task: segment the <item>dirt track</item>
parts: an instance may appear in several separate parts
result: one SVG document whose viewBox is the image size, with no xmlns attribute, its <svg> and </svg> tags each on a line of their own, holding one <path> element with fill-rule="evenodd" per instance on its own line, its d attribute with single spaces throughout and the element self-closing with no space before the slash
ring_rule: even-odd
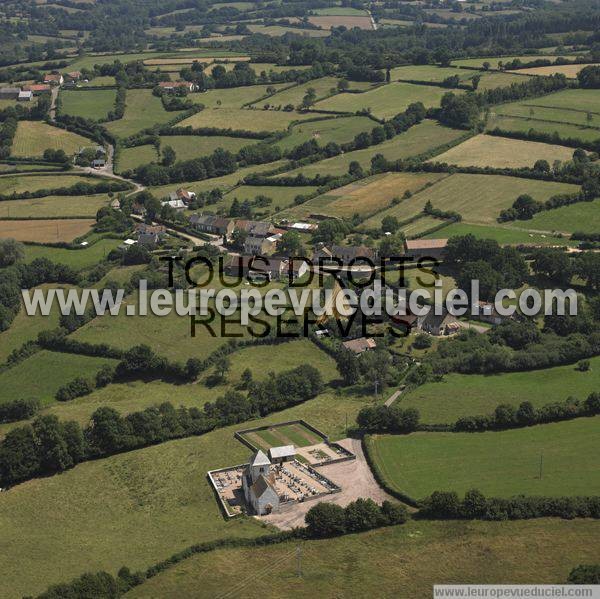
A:
<svg viewBox="0 0 600 599">
<path fill-rule="evenodd" d="M 370 498 L 379 503 L 387 499 L 393 499 L 379 487 L 372 474 L 363 453 L 360 441 L 353 439 L 345 439 L 338 442 L 356 455 L 356 459 L 318 468 L 318 471 L 341 487 L 342 492 L 324 496 L 322 500 L 344 506 L 358 498 Z M 296 503 L 284 508 L 279 512 L 258 518 L 283 529 L 290 529 L 296 526 L 303 526 L 305 514 L 318 500 Z"/>
</svg>

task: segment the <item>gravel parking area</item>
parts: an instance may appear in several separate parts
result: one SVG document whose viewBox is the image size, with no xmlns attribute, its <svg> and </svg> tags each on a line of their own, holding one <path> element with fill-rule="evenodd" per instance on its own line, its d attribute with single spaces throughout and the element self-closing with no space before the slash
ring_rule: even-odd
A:
<svg viewBox="0 0 600 599">
<path fill-rule="evenodd" d="M 319 467 L 318 471 L 342 488 L 341 492 L 325 496 L 321 500 L 344 506 L 359 498 L 372 498 L 377 504 L 387 499 L 394 499 L 381 489 L 373 477 L 362 450 L 360 440 L 350 439 L 344 439 L 338 443 L 356 455 L 356 459 L 344 462 Z M 288 529 L 304 525 L 304 517 L 308 510 L 319 501 L 319 499 L 300 503 L 294 503 L 281 507 L 279 512 L 259 518 L 282 529 Z"/>
</svg>

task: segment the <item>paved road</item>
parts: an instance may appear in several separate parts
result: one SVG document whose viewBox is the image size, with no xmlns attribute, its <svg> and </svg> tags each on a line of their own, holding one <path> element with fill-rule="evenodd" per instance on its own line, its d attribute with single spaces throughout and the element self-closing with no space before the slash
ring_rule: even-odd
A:
<svg viewBox="0 0 600 599">
<path fill-rule="evenodd" d="M 387 408 L 388 407 L 393 404 L 396 400 L 402 393 L 404 391 L 404 387 L 401 387 L 403 388 L 397 390 L 393 395 L 388 398 L 384 404 Z"/>
</svg>

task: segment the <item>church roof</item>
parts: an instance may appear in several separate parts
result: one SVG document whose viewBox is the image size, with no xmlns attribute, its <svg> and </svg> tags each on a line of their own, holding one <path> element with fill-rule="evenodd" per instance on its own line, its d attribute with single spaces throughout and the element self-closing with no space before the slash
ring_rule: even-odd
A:
<svg viewBox="0 0 600 599">
<path fill-rule="evenodd" d="M 271 463 L 265 453 L 260 450 L 257 450 L 252 459 L 250 463 L 250 467 L 259 466 L 270 465 Z"/>
<path fill-rule="evenodd" d="M 274 476 L 270 475 L 268 478 L 261 474 L 254 483 L 251 488 L 253 493 L 256 498 L 260 498 L 267 490 L 267 489 L 271 489 L 273 492 L 277 493 L 274 487 Z"/>
</svg>

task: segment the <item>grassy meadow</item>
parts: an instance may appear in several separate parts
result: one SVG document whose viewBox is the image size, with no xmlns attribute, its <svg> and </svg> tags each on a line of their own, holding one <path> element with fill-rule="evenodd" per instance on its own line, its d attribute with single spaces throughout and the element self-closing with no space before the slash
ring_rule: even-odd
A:
<svg viewBox="0 0 600 599">
<path fill-rule="evenodd" d="M 89 146 L 92 142 L 88 139 L 79 135 L 40 121 L 27 121 L 21 120 L 18 124 L 17 130 L 12 147 L 11 155 L 17 157 L 35 157 L 42 156 L 45 149 L 63 150 L 68 154 L 74 154 L 80 147 Z"/>
<path fill-rule="evenodd" d="M 104 194 L 87 196 L 50 196 L 21 200 L 9 200 L 0 202 L 0 217 L 23 218 L 43 218 L 80 217 L 84 218 L 95 217 L 98 210 L 110 203 L 110 198 Z"/>
<path fill-rule="evenodd" d="M 95 219 L 53 219 L 35 220 L 31 219 L 25 220 L 14 220 L 0 220 L 0 238 L 7 237 L 24 242 L 52 243 L 59 242 L 71 242 L 75 239 L 89 232 L 95 223 Z M 51 250 L 42 246 L 37 247 L 41 251 L 40 255 L 46 257 Z"/>
<path fill-rule="evenodd" d="M 592 202 L 577 203 L 569 206 L 565 206 L 536 214 L 531 220 L 525 221 L 528 227 L 534 229 L 552 231 L 571 232 L 580 231 L 588 233 L 597 232 L 600 228 L 600 199 L 597 199 Z"/>
<path fill-rule="evenodd" d="M 77 91 L 62 90 L 60 94 L 60 99 L 62 104 L 61 111 L 66 114 L 92 120 L 99 120 L 106 117 L 109 112 L 113 110 L 116 97 L 116 90 L 111 89 L 103 90 L 95 90 Z"/>
<path fill-rule="evenodd" d="M 93 266 L 103 259 L 122 242 L 118 240 L 112 239 L 102 239 L 87 247 L 74 249 L 59 248 L 30 245 L 25 245 L 25 262 L 30 262 L 36 258 L 45 257 L 56 263 L 65 264 L 76 270 L 82 270 Z M 46 222 L 53 222 L 51 221 L 27 221 L 41 226 Z M 67 223 L 71 221 L 62 221 Z"/>
<path fill-rule="evenodd" d="M 26 175 L 28 174 L 6 175 L 0 176 L 0 195 L 7 195 L 17 194 L 25 192 L 33 192 L 45 189 L 55 189 L 61 187 L 69 187 L 79 183 L 88 183 L 93 184 L 99 181 L 98 179 L 76 175 L 66 174 L 38 174 Z"/>
<path fill-rule="evenodd" d="M 368 442 L 372 455 L 389 484 L 415 498 L 424 498 L 436 490 L 451 490 L 461 494 L 474 487 L 489 496 L 510 497 L 518 494 L 552 496 L 596 495 L 600 492 L 600 473 L 596 467 L 594 449 L 600 440 L 599 416 L 498 432 L 472 433 L 415 433 L 408 435 L 374 435 Z M 539 476 L 541 454 L 543 457 L 543 474 Z"/>
</svg>

